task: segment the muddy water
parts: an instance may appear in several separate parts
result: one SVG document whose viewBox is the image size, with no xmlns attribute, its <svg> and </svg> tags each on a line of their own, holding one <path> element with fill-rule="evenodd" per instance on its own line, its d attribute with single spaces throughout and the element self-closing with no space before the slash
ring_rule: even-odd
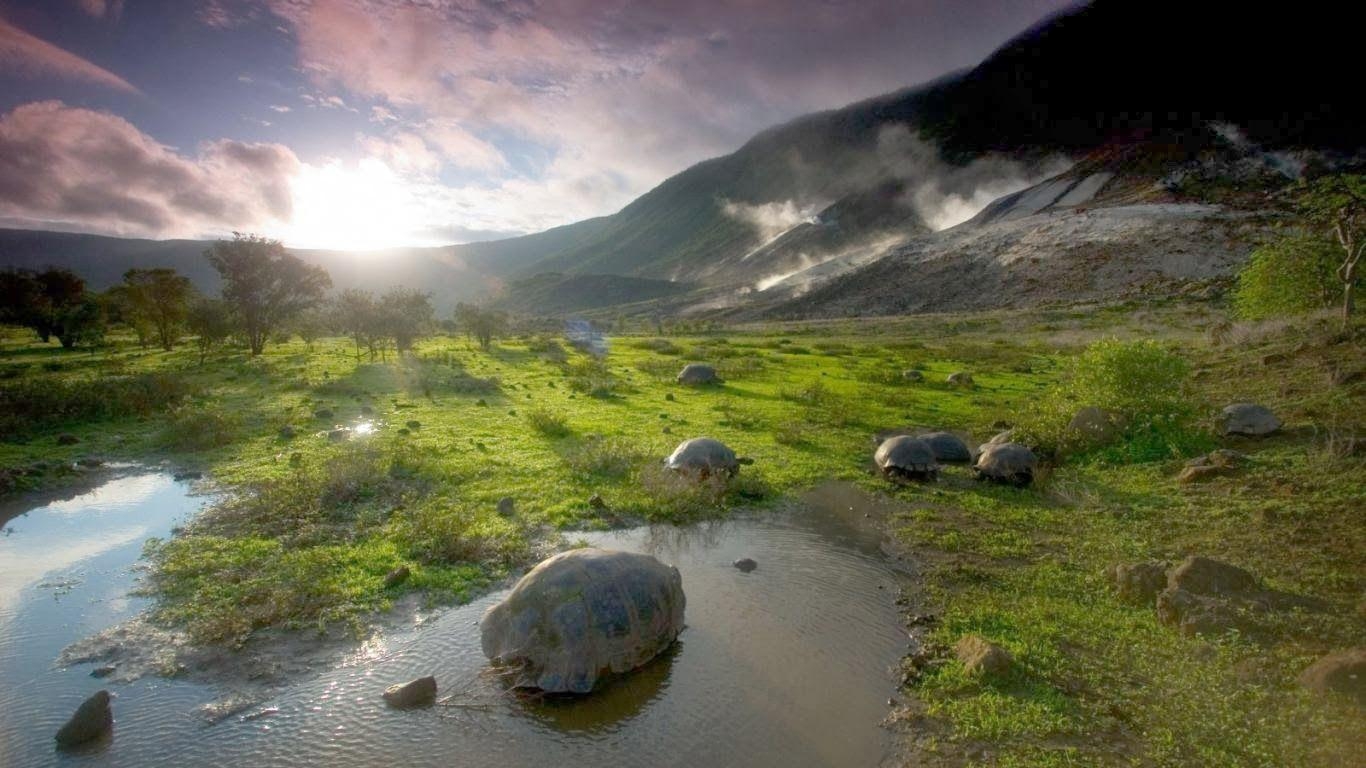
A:
<svg viewBox="0 0 1366 768">
<path fill-rule="evenodd" d="M 12 758 L 3 765 L 191 766 L 380 765 L 431 766 L 682 765 L 877 766 L 889 746 L 878 724 L 894 691 L 893 668 L 906 645 L 893 600 L 900 575 L 878 549 L 882 539 L 857 496 L 829 488 L 784 511 L 701 526 L 644 528 L 584 536 L 593 545 L 649 552 L 679 567 L 688 599 L 687 627 L 669 653 L 584 699 L 531 701 L 508 696 L 487 674 L 478 639 L 477 618 L 502 592 L 440 614 L 422 626 L 370 642 L 343 665 L 292 688 L 244 715 L 209 726 L 194 718 L 193 708 L 215 694 L 198 686 L 162 681 L 115 687 L 116 732 L 112 742 L 82 756 L 59 756 L 51 750 L 51 734 L 81 697 L 99 686 L 84 669 L 46 669 L 62 642 L 11 633 L 11 627 L 66 611 L 82 632 L 99 628 L 78 617 L 88 598 L 51 607 L 52 597 L 30 582 L 7 615 L 0 661 L 0 755 Z M 387 709 L 378 695 L 385 685 L 432 673 L 458 706 L 402 712 Z M 730 565 L 739 557 L 753 557 L 759 568 L 746 575 Z M 0 547 L 15 548 L 24 530 L 16 520 L 16 533 Z"/>
</svg>

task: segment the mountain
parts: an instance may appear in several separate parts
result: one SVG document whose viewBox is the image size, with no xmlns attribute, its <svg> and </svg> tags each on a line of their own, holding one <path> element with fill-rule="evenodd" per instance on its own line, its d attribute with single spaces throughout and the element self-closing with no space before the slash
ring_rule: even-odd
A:
<svg viewBox="0 0 1366 768">
<path fill-rule="evenodd" d="M 504 306 L 548 314 L 598 308 L 605 299 L 645 312 L 720 312 L 746 316 L 802 317 L 1105 298 L 1146 286 L 1178 286 L 1225 277 L 1277 220 L 1275 192 L 1308 165 L 1348 162 L 1363 144 L 1363 102 L 1340 78 L 1355 71 L 1353 26 L 1334 22 L 1337 6 L 1312 2 L 1272 17 L 1249 8 L 1160 0 L 1100 0 L 1045 20 L 1009 42 L 977 66 L 922 85 L 791 121 L 760 133 L 730 155 L 704 161 L 668 179 L 615 214 L 502 241 L 365 254 L 300 250 L 301 257 L 327 267 L 340 287 L 382 287 L 399 281 L 435 292 L 439 306 L 482 296 L 499 297 Z M 126 267 L 165 262 L 212 286 L 199 254 L 205 243 L 132 241 L 50 233 L 0 232 L 0 263 L 79 263 L 97 286 L 114 282 Z"/>
</svg>

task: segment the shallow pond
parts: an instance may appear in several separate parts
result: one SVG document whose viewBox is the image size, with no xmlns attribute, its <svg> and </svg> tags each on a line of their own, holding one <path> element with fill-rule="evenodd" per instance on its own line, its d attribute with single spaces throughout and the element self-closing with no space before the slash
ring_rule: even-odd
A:
<svg viewBox="0 0 1366 768">
<path fill-rule="evenodd" d="M 490 677 L 479 644 L 477 619 L 503 592 L 436 615 L 419 628 L 389 634 L 365 645 L 344 663 L 240 715 L 209 726 L 194 711 L 217 694 L 205 686 L 157 680 L 110 686 L 116 694 L 113 741 L 79 756 L 55 753 L 50 736 L 82 698 L 103 685 L 89 676 L 90 665 L 58 670 L 51 663 L 62 646 L 145 607 L 125 595 L 143 538 L 166 533 L 175 520 L 200 506 L 186 488 L 161 474 L 119 480 L 85 497 L 36 509 L 11 523 L 13 530 L 0 547 L 0 712 L 0 765 L 184 766 L 399 765 L 413 766 L 682 765 L 877 766 L 890 746 L 879 723 L 895 690 L 894 667 L 907 644 L 894 601 L 901 574 L 882 553 L 876 504 L 837 486 L 815 492 L 789 510 L 698 526 L 642 528 L 583 536 L 593 545 L 648 552 L 679 567 L 688 599 L 687 627 L 669 653 L 583 699 L 535 701 L 507 696 Z M 378 695 L 386 685 L 428 674 L 458 706 L 404 712 L 388 709 Z M 739 557 L 755 558 L 758 570 L 744 574 L 730 564 Z M 11 579 L 9 562 L 26 563 Z"/>
</svg>

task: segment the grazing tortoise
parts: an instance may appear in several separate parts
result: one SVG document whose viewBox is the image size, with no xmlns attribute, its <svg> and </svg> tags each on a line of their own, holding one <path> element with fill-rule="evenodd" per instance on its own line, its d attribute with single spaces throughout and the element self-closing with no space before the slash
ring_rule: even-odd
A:
<svg viewBox="0 0 1366 768">
<path fill-rule="evenodd" d="M 677 382 L 686 385 L 705 385 L 722 383 L 716 371 L 712 366 L 698 363 L 692 363 L 686 365 L 677 376 Z"/>
<path fill-rule="evenodd" d="M 644 665 L 672 643 L 684 627 L 685 599 L 678 570 L 649 555 L 584 547 L 559 554 L 540 563 L 517 582 L 509 596 L 485 612 L 480 623 L 482 650 L 495 665 L 510 669 L 509 678 L 515 687 L 536 688 L 548 692 L 589 693 L 603 675 L 624 673 Z"/>
<path fill-rule="evenodd" d="M 946 380 L 949 385 L 966 388 L 971 388 L 975 386 L 974 380 L 971 374 L 965 371 L 959 371 L 949 375 Z"/>
<path fill-rule="evenodd" d="M 893 481 L 924 481 L 933 480 L 937 477 L 938 469 L 933 450 L 928 443 L 920 439 L 903 435 L 891 437 L 882 442 L 875 453 L 874 459 L 877 466 L 884 476 Z"/>
<path fill-rule="evenodd" d="M 908 382 L 919 382 L 923 381 L 924 377 L 923 373 L 919 370 L 915 369 L 908 369 L 903 371 L 902 378 Z"/>
<path fill-rule="evenodd" d="M 719 441 L 711 438 L 701 437 L 687 440 L 677 446 L 673 453 L 664 461 L 668 469 L 705 479 L 714 473 L 732 477 L 738 473 L 740 465 L 748 461 L 737 458 L 734 451 Z"/>
<path fill-rule="evenodd" d="M 1023 487 L 1031 483 L 1037 470 L 1038 462 L 1034 453 L 1029 448 L 1017 443 L 1007 442 L 984 445 L 980 454 L 973 468 L 979 480 L 986 480 Z"/>
<path fill-rule="evenodd" d="M 919 438 L 928 444 L 932 450 L 936 461 L 943 462 L 972 462 L 973 455 L 967 444 L 960 438 L 952 433 L 939 431 L 920 435 Z"/>
</svg>

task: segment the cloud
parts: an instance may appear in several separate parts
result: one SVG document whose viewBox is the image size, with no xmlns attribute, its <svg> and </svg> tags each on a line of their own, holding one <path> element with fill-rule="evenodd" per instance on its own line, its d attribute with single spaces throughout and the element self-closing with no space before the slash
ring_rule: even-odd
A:
<svg viewBox="0 0 1366 768">
<path fill-rule="evenodd" d="M 292 210 L 291 182 L 301 165 L 291 150 L 280 145 L 220 140 L 203 144 L 195 157 L 187 157 L 145 135 L 128 121 L 113 115 L 49 101 L 22 105 L 0 117 L 0 217 L 37 223 L 76 224 L 108 233 L 151 236 L 193 236 L 235 228 L 252 229 L 269 222 L 288 220 Z"/>
<path fill-rule="evenodd" d="M 95 83 L 130 93 L 139 93 L 138 89 L 119 76 L 89 61 L 30 34 L 0 18 L 0 72 L 10 72 L 29 77 L 58 77 Z"/>
<path fill-rule="evenodd" d="M 291 107 L 284 105 L 270 105 L 269 109 L 278 113 L 287 113 L 291 111 Z"/>
<path fill-rule="evenodd" d="M 112 21 L 117 21 L 121 16 L 125 0 L 78 0 L 78 5 L 88 14 L 93 17 L 103 19 L 107 18 Z"/>
<path fill-rule="evenodd" d="M 414 122 L 400 127 L 419 134 L 444 163 L 486 171 L 500 193 L 559 190 L 579 197 L 549 202 L 557 224 L 587 208 L 592 216 L 612 212 L 687 165 L 734 150 L 757 131 L 801 114 L 840 105 L 925 80 L 977 60 L 1011 34 L 1064 3 L 1053 0 L 1017 0 L 965 13 L 956 0 L 847 0 L 647 1 L 608 4 L 595 0 L 468 2 L 462 0 L 259 0 L 286 23 L 297 42 L 299 66 L 320 92 L 369 106 L 371 121 L 384 126 L 400 113 Z M 538 158 L 533 171 L 506 163 L 510 141 Z M 462 140 L 446 141 L 422 128 L 426 124 L 457 131 Z"/>
</svg>

